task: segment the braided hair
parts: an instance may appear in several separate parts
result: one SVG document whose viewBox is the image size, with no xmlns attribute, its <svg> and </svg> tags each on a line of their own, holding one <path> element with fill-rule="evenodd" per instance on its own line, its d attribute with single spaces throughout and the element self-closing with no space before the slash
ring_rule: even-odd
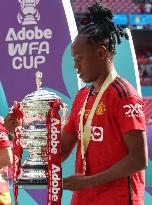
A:
<svg viewBox="0 0 152 205">
<path fill-rule="evenodd" d="M 111 10 L 108 8 L 107 8 L 102 4 L 98 2 L 95 3 L 95 4 L 88 8 L 89 11 L 83 16 L 80 22 L 81 26 L 81 30 L 80 30 L 79 34 L 86 34 L 89 42 L 90 43 L 94 45 L 95 44 L 99 44 L 103 43 L 110 53 L 114 55 L 116 52 L 115 53 L 115 48 L 116 40 L 119 45 L 121 42 L 121 37 L 123 37 L 123 36 L 127 39 L 128 39 L 128 35 L 123 30 L 120 26 L 114 24 L 112 20 L 113 19 L 113 15 Z"/>
</svg>

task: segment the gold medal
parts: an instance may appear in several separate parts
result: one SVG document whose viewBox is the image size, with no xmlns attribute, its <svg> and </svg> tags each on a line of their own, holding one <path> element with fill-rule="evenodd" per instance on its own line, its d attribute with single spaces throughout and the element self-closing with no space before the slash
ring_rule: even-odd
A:
<svg viewBox="0 0 152 205">
<path fill-rule="evenodd" d="M 84 176 L 86 173 L 86 167 L 87 169 L 86 162 L 85 153 L 86 153 L 89 143 L 89 142 L 91 138 L 91 126 L 94 114 L 97 108 L 102 96 L 103 95 L 105 91 L 108 87 L 115 79 L 117 77 L 117 73 L 116 73 L 115 69 L 113 69 L 108 76 L 101 87 L 99 92 L 93 105 L 91 110 L 89 114 L 85 125 L 83 125 L 83 120 L 85 112 L 85 110 L 89 95 L 89 91 L 88 94 L 83 105 L 80 116 L 80 123 L 81 141 L 81 152 L 83 164 L 83 170 L 82 172 Z"/>
</svg>

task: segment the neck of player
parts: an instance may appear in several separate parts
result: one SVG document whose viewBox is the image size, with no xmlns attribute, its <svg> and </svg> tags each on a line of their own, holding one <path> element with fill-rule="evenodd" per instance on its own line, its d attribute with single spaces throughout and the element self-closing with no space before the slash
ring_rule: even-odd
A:
<svg viewBox="0 0 152 205">
<path fill-rule="evenodd" d="M 96 81 L 93 82 L 93 86 L 92 90 L 94 94 L 97 94 L 100 90 L 101 87 L 110 73 L 111 73 L 114 68 L 115 70 L 114 65 L 112 65 L 108 68 L 104 70 L 106 71 L 100 73 L 100 74 L 96 80 Z"/>
</svg>

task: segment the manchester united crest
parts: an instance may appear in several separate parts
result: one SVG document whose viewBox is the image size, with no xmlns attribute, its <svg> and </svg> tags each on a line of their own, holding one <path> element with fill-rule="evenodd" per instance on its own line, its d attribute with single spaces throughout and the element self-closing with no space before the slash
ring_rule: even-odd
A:
<svg viewBox="0 0 152 205">
<path fill-rule="evenodd" d="M 104 104 L 103 103 L 102 101 L 98 106 L 96 110 L 96 115 L 103 115 L 103 113 L 104 113 L 106 109 Z"/>
</svg>

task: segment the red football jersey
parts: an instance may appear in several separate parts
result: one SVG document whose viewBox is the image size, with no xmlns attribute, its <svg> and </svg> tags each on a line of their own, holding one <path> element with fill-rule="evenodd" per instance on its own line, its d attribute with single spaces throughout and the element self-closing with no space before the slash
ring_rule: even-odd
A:
<svg viewBox="0 0 152 205">
<path fill-rule="evenodd" d="M 0 205 L 11 205 L 11 198 L 10 196 L 8 184 L 6 182 L 2 177 L 3 173 L 3 169 L 0 169 Z M 8 137 L 8 133 L 6 129 L 4 128 L 3 123 L 0 117 L 0 149 L 2 148 L 9 147 L 10 145 L 9 139 Z"/>
<path fill-rule="evenodd" d="M 10 146 L 9 138 L 8 137 L 8 133 L 6 129 L 4 128 L 3 123 L 1 118 L 0 121 L 0 148 L 6 147 Z"/>
<path fill-rule="evenodd" d="M 122 135 L 131 130 L 145 130 L 145 120 L 143 110 L 143 102 L 134 88 L 125 80 L 119 77 L 117 77 L 114 82 L 110 85 L 104 93 L 99 103 L 93 118 L 92 127 L 91 139 L 89 143 L 86 156 L 87 166 L 86 175 L 93 175 L 109 168 L 122 159 L 127 155 L 127 148 Z M 144 170 L 136 173 L 131 176 L 122 178 L 120 179 L 103 185 L 74 192 L 72 198 L 71 205 L 120 205 L 126 205 L 130 204 L 135 205 L 143 205 L 144 201 Z M 90 93 L 86 107 L 86 110 L 84 118 L 84 124 L 95 100 L 96 96 L 91 94 L 91 87 L 85 87 L 79 91 L 73 104 L 70 116 L 69 115 L 68 121 L 64 128 L 65 131 L 77 134 L 78 138 L 78 144 L 76 156 L 76 173 L 82 173 L 81 139 L 80 126 L 79 127 L 81 109 L 88 93 Z"/>
</svg>

